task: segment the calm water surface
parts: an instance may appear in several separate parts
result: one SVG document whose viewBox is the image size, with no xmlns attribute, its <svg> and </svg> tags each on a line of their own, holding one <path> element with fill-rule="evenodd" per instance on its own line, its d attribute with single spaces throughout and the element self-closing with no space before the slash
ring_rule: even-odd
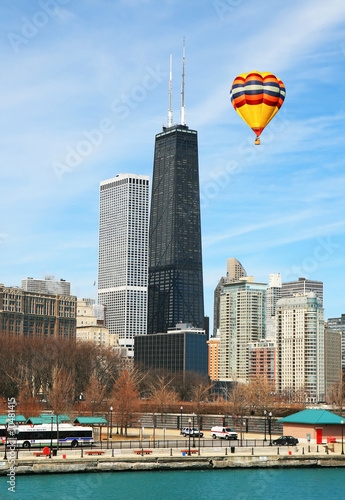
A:
<svg viewBox="0 0 345 500">
<path fill-rule="evenodd" d="M 339 500 L 345 499 L 345 469 L 330 469 L 250 469 L 207 471 L 131 472 L 39 475 L 35 476 L 16 476 L 16 493 L 7 492 L 6 478 L 0 476 L 0 500 L 43 500 L 47 499 L 66 500 L 106 500 L 110 499 L 121 500 L 195 500 L 222 500 L 228 499 L 243 500 L 248 499 L 283 500 L 287 499 L 300 500 L 316 499 Z"/>
</svg>

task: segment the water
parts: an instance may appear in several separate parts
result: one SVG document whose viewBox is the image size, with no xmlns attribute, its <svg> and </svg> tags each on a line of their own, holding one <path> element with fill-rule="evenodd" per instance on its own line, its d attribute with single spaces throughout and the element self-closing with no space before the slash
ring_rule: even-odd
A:
<svg viewBox="0 0 345 500">
<path fill-rule="evenodd" d="M 6 477 L 0 477 L 0 500 L 44 500 L 48 499 L 65 500 L 187 500 L 256 500 L 260 499 L 271 500 L 299 500 L 320 499 L 343 500 L 345 496 L 345 469 L 339 468 L 299 469 L 241 469 L 202 471 L 111 472 L 107 473 L 61 474 L 26 476 L 16 476 L 16 493 L 7 492 Z"/>
</svg>

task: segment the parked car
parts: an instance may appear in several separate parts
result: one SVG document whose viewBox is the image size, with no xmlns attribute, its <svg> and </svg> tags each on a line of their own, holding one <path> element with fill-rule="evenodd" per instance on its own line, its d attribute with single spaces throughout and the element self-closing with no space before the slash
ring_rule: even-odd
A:
<svg viewBox="0 0 345 500">
<path fill-rule="evenodd" d="M 273 445 L 281 446 L 285 445 L 292 446 L 296 445 L 299 441 L 297 438 L 290 436 L 280 436 L 280 437 L 274 440 L 273 441 Z"/>
<path fill-rule="evenodd" d="M 233 431 L 230 427 L 224 427 L 216 426 L 211 428 L 211 437 L 214 439 L 218 438 L 223 439 L 230 439 L 237 440 L 238 438 L 237 432 Z"/>
<path fill-rule="evenodd" d="M 188 427 L 186 427 L 182 429 L 181 434 L 185 437 L 191 435 L 189 436 L 196 437 L 203 437 L 203 432 L 196 428 Z"/>
</svg>

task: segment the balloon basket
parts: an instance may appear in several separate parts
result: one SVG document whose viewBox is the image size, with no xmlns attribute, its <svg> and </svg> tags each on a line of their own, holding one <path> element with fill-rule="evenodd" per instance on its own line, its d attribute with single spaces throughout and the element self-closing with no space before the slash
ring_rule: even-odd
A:
<svg viewBox="0 0 345 500">
<path fill-rule="evenodd" d="M 257 138 L 255 140 L 255 145 L 260 145 L 260 140 L 261 139 Z"/>
</svg>

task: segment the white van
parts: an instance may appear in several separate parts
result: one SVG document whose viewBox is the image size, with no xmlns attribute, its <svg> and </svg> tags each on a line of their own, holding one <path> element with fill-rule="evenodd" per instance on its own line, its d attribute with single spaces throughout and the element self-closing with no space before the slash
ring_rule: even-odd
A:
<svg viewBox="0 0 345 500">
<path fill-rule="evenodd" d="M 223 439 L 230 439 L 237 440 L 238 436 L 237 433 L 230 428 L 228 427 L 218 427 L 216 426 L 211 428 L 211 437 L 214 439 L 218 438 Z"/>
</svg>

